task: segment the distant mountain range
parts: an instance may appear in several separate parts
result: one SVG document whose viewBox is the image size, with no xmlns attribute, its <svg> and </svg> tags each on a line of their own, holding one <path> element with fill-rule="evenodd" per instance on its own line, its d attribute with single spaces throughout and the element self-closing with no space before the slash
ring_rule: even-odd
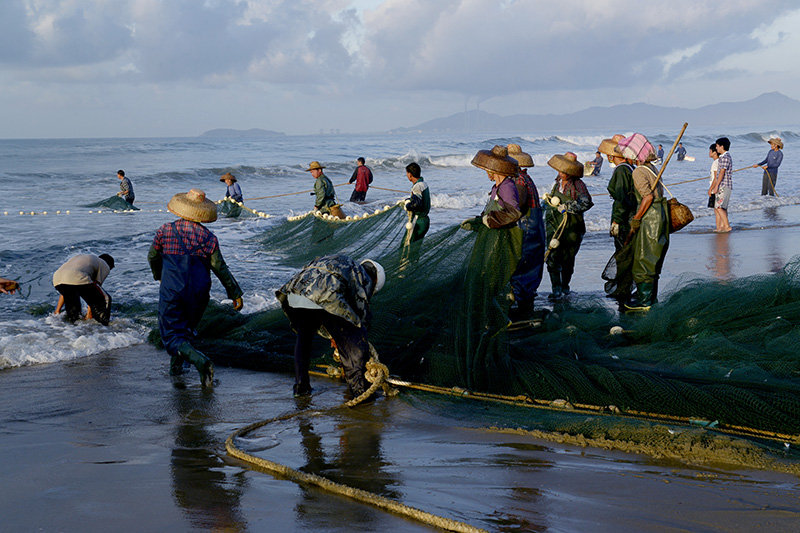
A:
<svg viewBox="0 0 800 533">
<path fill-rule="evenodd" d="M 780 126 L 800 124 L 800 102 L 777 92 L 769 92 L 747 101 L 715 104 L 693 109 L 659 106 L 642 103 L 590 108 L 569 114 L 519 114 L 504 116 L 476 110 L 469 111 L 431 120 L 413 127 L 393 129 L 390 133 L 423 132 L 522 132 L 534 130 L 565 130 L 609 128 L 616 131 L 623 129 L 642 129 L 674 126 L 678 123 L 687 122 L 694 126 L 754 126 L 774 128 Z"/>
<path fill-rule="evenodd" d="M 268 137 L 285 136 L 286 133 L 254 128 L 246 130 L 226 129 L 214 129 L 207 131 L 200 135 L 200 137 L 229 138 L 234 138 L 238 139 L 243 138 L 261 138 Z"/>
</svg>

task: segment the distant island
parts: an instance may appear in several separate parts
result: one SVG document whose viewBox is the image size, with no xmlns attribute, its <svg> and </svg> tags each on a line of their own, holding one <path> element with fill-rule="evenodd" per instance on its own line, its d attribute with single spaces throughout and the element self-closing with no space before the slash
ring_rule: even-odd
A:
<svg viewBox="0 0 800 533">
<path fill-rule="evenodd" d="M 229 138 L 234 138 L 238 139 L 245 138 L 281 137 L 286 133 L 256 128 L 245 130 L 229 129 L 221 128 L 219 129 L 212 129 L 201 134 L 200 137 Z"/>
<path fill-rule="evenodd" d="M 642 103 L 589 108 L 569 114 L 519 114 L 503 116 L 478 110 L 472 110 L 427 121 L 417 126 L 393 129 L 388 133 L 473 132 L 524 132 L 534 130 L 566 130 L 608 128 L 617 131 L 623 129 L 642 129 L 658 127 L 674 126 L 678 123 L 687 122 L 694 126 L 755 126 L 772 128 L 800 124 L 800 102 L 777 92 L 770 92 L 747 101 L 715 104 L 693 109 L 660 106 Z"/>
</svg>

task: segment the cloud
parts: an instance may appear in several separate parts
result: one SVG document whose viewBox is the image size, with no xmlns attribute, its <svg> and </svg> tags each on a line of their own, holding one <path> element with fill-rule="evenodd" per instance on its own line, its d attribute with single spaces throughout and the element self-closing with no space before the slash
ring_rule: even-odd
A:
<svg viewBox="0 0 800 533">
<path fill-rule="evenodd" d="M 363 48 L 374 78 L 382 80 L 385 86 L 409 89 L 442 89 L 465 94 L 493 95 L 535 90 L 622 87 L 645 83 L 656 83 L 688 75 L 716 64 L 728 54 L 753 50 L 761 45 L 751 35 L 755 21 L 764 22 L 775 19 L 792 7 L 792 2 L 775 2 L 766 10 L 763 3 L 752 1 L 730 1 L 725 4 L 679 1 L 666 4 L 645 4 L 637 0 L 593 1 L 562 0 L 558 2 L 524 1 L 454 0 L 432 3 L 419 0 L 387 0 L 374 10 L 365 12 L 366 33 Z M 691 48 L 695 53 L 675 59 L 671 54 Z"/>
</svg>

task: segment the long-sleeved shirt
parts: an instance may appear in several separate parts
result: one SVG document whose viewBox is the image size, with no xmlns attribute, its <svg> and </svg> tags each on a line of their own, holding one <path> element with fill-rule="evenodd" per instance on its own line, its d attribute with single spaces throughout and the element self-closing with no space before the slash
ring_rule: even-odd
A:
<svg viewBox="0 0 800 533">
<path fill-rule="evenodd" d="M 110 272 L 110 268 L 106 262 L 93 254 L 79 254 L 71 258 L 60 267 L 55 273 L 53 277 L 53 285 L 88 285 L 94 283 L 102 284 Z"/>
<path fill-rule="evenodd" d="M 242 291 L 229 269 L 222 256 L 216 236 L 202 224 L 184 219 L 180 219 L 174 223 L 168 223 L 163 225 L 158 229 L 148 254 L 148 260 L 154 279 L 160 280 L 163 261 L 161 255 L 182 255 L 187 250 L 192 250 L 191 255 L 206 259 L 209 268 L 218 278 L 225 288 L 228 298 L 233 300 L 242 296 Z"/>
<path fill-rule="evenodd" d="M 431 205 L 429 188 L 421 176 L 412 187 L 408 203 L 406 206 L 406 210 L 422 216 L 427 216 L 429 213 Z"/>
<path fill-rule="evenodd" d="M 243 196 L 240 185 L 235 182 L 230 185 L 227 188 L 225 197 L 229 197 L 238 202 L 243 202 Z"/>
<path fill-rule="evenodd" d="M 320 210 L 327 210 L 335 204 L 335 191 L 332 183 L 328 177 L 321 173 L 315 181 L 314 187 L 315 201 L 315 209 Z"/>
<path fill-rule="evenodd" d="M 766 165 L 768 171 L 773 172 L 778 170 L 778 168 L 782 162 L 783 154 L 781 150 L 770 150 L 764 160 L 758 163 L 759 166 L 763 166 Z"/>
</svg>

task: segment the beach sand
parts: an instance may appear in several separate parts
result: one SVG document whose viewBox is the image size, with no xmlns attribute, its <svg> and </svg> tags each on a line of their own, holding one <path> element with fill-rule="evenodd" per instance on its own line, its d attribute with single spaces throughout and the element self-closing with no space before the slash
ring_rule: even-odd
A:
<svg viewBox="0 0 800 533">
<path fill-rule="evenodd" d="M 263 473 L 227 457 L 223 442 L 232 431 L 252 422 L 303 409 L 335 407 L 345 399 L 343 383 L 312 377 L 315 393 L 310 403 L 292 398 L 290 375 L 218 367 L 218 385 L 211 391 L 201 390 L 194 370 L 175 384 L 167 374 L 167 355 L 149 345 L 140 345 L 67 362 L 0 371 L 0 462 L 3 466 L 0 488 L 0 530 L 9 531 L 161 531 L 165 530 L 288 531 L 427 531 L 427 526 Z M 800 518 L 800 484 L 797 477 L 778 473 L 686 464 L 595 448 L 560 444 L 527 436 L 479 431 L 441 413 L 440 401 L 405 391 L 400 396 L 326 416 L 305 416 L 266 427 L 238 443 L 251 453 L 389 497 L 400 502 L 493 531 L 747 530 L 796 531 Z M 667 287 L 686 273 L 727 279 L 778 270 L 794 255 L 800 254 L 800 229 L 787 223 L 780 228 L 738 230 L 726 235 L 703 233 L 708 218 L 673 236 L 663 276 Z M 601 235 L 589 235 L 579 255 L 574 290 L 598 291 L 599 273 L 609 256 L 610 242 Z M 783 221 L 800 220 L 798 208 L 784 208 L 777 214 Z"/>
</svg>

